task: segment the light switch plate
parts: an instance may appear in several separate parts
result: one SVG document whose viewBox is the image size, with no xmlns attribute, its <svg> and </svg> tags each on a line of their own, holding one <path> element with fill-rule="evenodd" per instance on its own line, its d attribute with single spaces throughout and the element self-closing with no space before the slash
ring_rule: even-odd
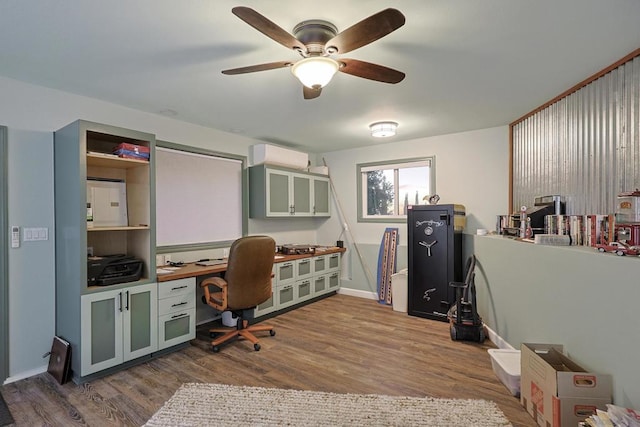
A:
<svg viewBox="0 0 640 427">
<path fill-rule="evenodd" d="M 20 244 L 20 227 L 18 226 L 12 226 L 11 229 L 11 247 L 14 248 L 19 248 Z"/>
</svg>

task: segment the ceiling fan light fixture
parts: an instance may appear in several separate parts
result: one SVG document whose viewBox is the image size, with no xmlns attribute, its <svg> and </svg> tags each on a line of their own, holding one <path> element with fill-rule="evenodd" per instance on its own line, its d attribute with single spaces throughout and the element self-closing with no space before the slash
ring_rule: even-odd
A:
<svg viewBox="0 0 640 427">
<path fill-rule="evenodd" d="M 296 62 L 291 68 L 292 73 L 298 78 L 303 85 L 309 88 L 322 88 L 330 82 L 333 76 L 339 70 L 339 64 L 336 60 L 326 57 L 309 57 Z"/>
<path fill-rule="evenodd" d="M 383 138 L 390 137 L 396 135 L 396 130 L 398 126 L 398 122 L 386 121 L 377 122 L 373 123 L 369 126 L 371 133 L 372 137 Z"/>
</svg>

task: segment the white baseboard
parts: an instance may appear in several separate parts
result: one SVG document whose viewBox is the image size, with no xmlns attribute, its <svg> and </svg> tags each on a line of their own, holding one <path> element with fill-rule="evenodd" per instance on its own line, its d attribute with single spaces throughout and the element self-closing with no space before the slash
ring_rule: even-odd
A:
<svg viewBox="0 0 640 427">
<path fill-rule="evenodd" d="M 501 337 L 494 331 L 492 329 L 485 325 L 485 329 L 487 333 L 487 336 L 492 343 L 498 348 L 501 349 L 506 349 L 512 350 L 516 349 Z"/>
<path fill-rule="evenodd" d="M 377 293 L 373 292 L 359 290 L 348 288 L 340 287 L 336 293 L 341 294 L 363 298 L 367 299 L 378 300 L 378 296 Z"/>
<path fill-rule="evenodd" d="M 42 367 L 23 372 L 16 376 L 11 376 L 6 379 L 3 384 L 4 385 L 8 384 L 40 374 L 46 372 L 47 372 L 48 366 L 44 366 Z"/>
</svg>

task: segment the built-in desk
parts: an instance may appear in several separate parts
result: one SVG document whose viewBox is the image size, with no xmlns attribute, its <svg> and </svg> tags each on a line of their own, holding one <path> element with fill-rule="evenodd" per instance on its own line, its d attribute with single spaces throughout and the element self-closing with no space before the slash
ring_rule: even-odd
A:
<svg viewBox="0 0 640 427">
<path fill-rule="evenodd" d="M 299 304 L 312 301 L 320 297 L 328 295 L 338 290 L 340 286 L 340 275 L 341 255 L 347 249 L 335 247 L 329 247 L 320 249 L 316 248 L 316 252 L 312 254 L 290 255 L 275 254 L 273 271 L 274 275 L 271 298 L 258 306 L 253 314 L 255 318 L 290 308 Z M 186 286 L 195 288 L 195 292 L 200 292 L 195 284 L 197 278 L 226 272 L 227 264 L 222 264 L 211 266 L 199 266 L 194 263 L 189 263 L 170 273 L 158 274 L 157 278 L 160 295 L 163 289 L 170 293 L 174 289 L 181 290 Z M 163 323 L 158 326 L 163 329 Z M 201 318 L 199 322 L 205 321 Z"/>
<path fill-rule="evenodd" d="M 157 274 L 157 281 L 162 282 L 185 278 L 201 276 L 225 272 L 227 268 L 227 264 L 220 264 L 213 266 L 199 266 L 194 263 L 189 263 L 182 266 L 177 270 L 170 273 L 162 274 Z M 274 259 L 274 264 L 296 261 L 296 260 L 305 259 L 327 255 L 344 253 L 347 249 L 335 247 L 330 247 L 324 250 L 320 250 L 313 254 L 291 255 L 275 254 Z M 165 268 L 170 266 L 159 266 L 158 268 Z"/>
</svg>

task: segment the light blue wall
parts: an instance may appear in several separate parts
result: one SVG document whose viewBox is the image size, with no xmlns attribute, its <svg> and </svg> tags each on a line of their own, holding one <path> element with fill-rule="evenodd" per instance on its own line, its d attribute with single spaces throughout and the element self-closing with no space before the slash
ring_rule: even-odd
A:
<svg viewBox="0 0 640 427">
<path fill-rule="evenodd" d="M 49 231 L 49 241 L 22 242 L 19 248 L 9 249 L 9 372 L 29 372 L 43 364 L 42 356 L 50 347 L 55 325 L 53 321 L 55 310 L 53 281 L 55 260 L 54 255 L 54 206 L 52 149 L 53 134 L 46 132 L 19 130 L 9 126 L 8 133 L 9 146 L 8 151 L 8 182 L 9 186 L 8 201 L 9 210 L 8 219 L 10 226 L 17 225 L 21 227 L 46 227 Z"/>
<path fill-rule="evenodd" d="M 509 147 L 507 126 L 400 142 L 393 142 L 362 148 L 332 152 L 318 156 L 320 162 L 325 158 L 335 190 L 332 217 L 320 225 L 318 232 L 320 243 L 334 243 L 341 234 L 348 250 L 345 255 L 346 265 L 343 275 L 342 286 L 364 292 L 376 292 L 376 274 L 379 246 L 385 227 L 399 227 L 399 238 L 398 269 L 407 265 L 407 235 L 405 223 L 357 223 L 357 194 L 356 165 L 361 163 L 431 156 L 435 156 L 436 180 L 436 191 L 440 196 L 440 204 L 453 203 L 465 205 L 466 211 L 466 224 L 465 232 L 474 234 L 477 228 L 495 229 L 496 215 L 507 213 L 509 173 L 508 163 Z M 338 208 L 338 199 L 343 210 L 342 216 Z M 358 255 L 356 249 L 360 249 L 362 260 Z"/>
<path fill-rule="evenodd" d="M 612 374 L 614 384 L 614 402 L 625 407 L 640 408 L 640 370 L 638 366 L 640 351 L 640 323 L 638 317 L 640 257 L 622 257 L 606 253 L 602 254 L 589 247 L 556 247 L 530 244 L 496 236 L 467 236 L 470 244 L 478 259 L 476 278 L 479 311 L 487 325 L 516 349 L 524 342 L 562 344 L 567 354 L 582 367 L 592 372 Z"/>
</svg>

